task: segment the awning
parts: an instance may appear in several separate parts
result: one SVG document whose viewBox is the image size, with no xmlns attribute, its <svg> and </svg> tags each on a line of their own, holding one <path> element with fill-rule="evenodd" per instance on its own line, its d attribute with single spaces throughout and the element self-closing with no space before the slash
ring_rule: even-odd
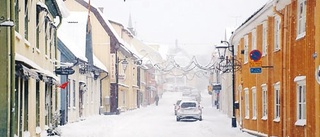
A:
<svg viewBox="0 0 320 137">
<path fill-rule="evenodd" d="M 17 53 L 16 52 L 15 59 L 17 61 L 19 61 L 24 63 L 30 66 L 31 67 L 33 68 L 31 69 L 32 68 L 27 68 L 29 69 L 37 72 L 43 74 L 41 75 L 47 76 L 53 78 L 53 79 L 58 82 L 54 82 L 57 83 L 59 83 L 59 78 L 51 72 L 48 70 L 46 70 L 42 68 L 34 62 L 27 58 Z"/>
<path fill-rule="evenodd" d="M 17 72 L 16 74 L 25 78 L 29 77 L 33 78 L 37 80 L 40 80 L 38 73 L 32 69 L 30 69 L 25 66 L 21 64 L 17 64 L 16 67 L 16 72 Z"/>
</svg>

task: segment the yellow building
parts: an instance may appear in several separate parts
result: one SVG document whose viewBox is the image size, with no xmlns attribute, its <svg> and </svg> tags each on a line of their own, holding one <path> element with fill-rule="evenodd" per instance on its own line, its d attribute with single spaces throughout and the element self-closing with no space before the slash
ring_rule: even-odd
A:
<svg viewBox="0 0 320 137">
<path fill-rule="evenodd" d="M 317 37 L 319 36 L 317 29 L 319 30 L 319 13 L 315 12 L 319 10 L 319 1 L 311 0 L 288 0 L 278 1 L 274 0 L 267 3 L 250 17 L 239 27 L 234 32 L 230 39 L 230 43 L 236 47 L 236 58 L 242 62 L 242 70 L 236 72 L 236 101 L 239 101 L 240 107 L 236 114 L 239 125 L 242 130 L 256 134 L 260 136 L 320 136 L 319 125 L 319 108 L 317 104 L 319 103 L 319 82 L 316 81 L 319 77 L 319 60 L 317 56 L 319 52 Z M 262 56 L 260 60 L 253 61 L 252 50 L 259 50 Z M 262 67 L 262 72 L 255 73 L 249 69 L 256 67 Z M 261 66 L 256 64 L 261 61 Z"/>
<path fill-rule="evenodd" d="M 118 111 L 137 108 L 137 92 L 138 88 L 137 83 L 137 66 L 134 61 L 137 59 L 137 55 L 133 54 L 133 52 L 128 49 L 128 44 L 124 41 L 131 38 L 130 34 L 122 30 L 123 26 L 115 25 L 108 20 L 103 13 L 103 8 L 97 7 L 94 5 L 90 5 L 86 1 L 80 0 L 78 1 L 65 1 L 67 6 L 70 11 L 88 11 L 90 7 L 90 14 L 92 25 L 92 35 L 93 49 L 95 54 L 100 61 L 110 70 L 109 77 L 102 80 L 102 107 L 101 109 L 102 113 L 118 113 Z M 125 70 L 123 63 L 128 63 Z"/>
<path fill-rule="evenodd" d="M 61 22 L 64 12 L 59 11 L 64 8 L 61 0 L 49 0 L 45 1 L 39 0 L 34 1 L 26 0 L 21 1 L 15 1 L 15 3 L 11 3 L 14 9 L 10 10 L 11 19 L 14 23 L 14 34 L 10 35 L 12 36 L 11 55 L 15 61 L 15 71 L 11 77 L 13 80 L 10 85 L 14 85 L 14 92 L 11 92 L 10 124 L 10 128 L 6 128 L 8 136 L 38 136 L 47 129 L 56 127 L 58 123 L 59 107 L 60 98 L 59 95 L 59 78 L 54 73 L 58 58 L 59 59 L 57 47 L 57 39 L 56 34 L 60 24 L 55 22 L 54 18 Z M 1 129 L 1 135 L 7 136 L 2 131 Z"/>
</svg>

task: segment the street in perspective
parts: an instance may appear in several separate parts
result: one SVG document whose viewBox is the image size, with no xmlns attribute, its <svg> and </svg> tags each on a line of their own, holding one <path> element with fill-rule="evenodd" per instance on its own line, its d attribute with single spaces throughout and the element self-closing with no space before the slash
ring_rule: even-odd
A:
<svg viewBox="0 0 320 137">
<path fill-rule="evenodd" d="M 2 0 L 0 6 L 0 137 L 45 137 L 49 136 L 62 137 L 249 137 L 253 136 L 266 137 L 320 137 L 320 41 L 320 0 Z"/>
<path fill-rule="evenodd" d="M 254 136 L 240 130 L 240 128 L 231 128 L 231 119 L 216 108 L 212 101 L 212 97 L 206 92 L 202 92 L 201 97 L 201 101 L 200 103 L 203 108 L 202 121 L 195 119 L 186 119 L 177 121 L 174 112 L 174 105 L 177 100 L 188 98 L 182 95 L 182 92 L 165 92 L 160 99 L 157 107 L 155 103 L 141 108 L 125 112 L 118 115 L 99 115 L 88 118 L 83 121 L 68 124 L 60 127 L 63 137 L 169 137 L 173 136 L 178 137 L 249 137 Z"/>
</svg>

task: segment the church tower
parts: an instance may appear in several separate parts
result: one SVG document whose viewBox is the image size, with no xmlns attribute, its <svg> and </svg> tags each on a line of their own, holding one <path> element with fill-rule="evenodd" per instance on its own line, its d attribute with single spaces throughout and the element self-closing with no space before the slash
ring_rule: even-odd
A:
<svg viewBox="0 0 320 137">
<path fill-rule="evenodd" d="M 128 29 L 134 36 L 136 36 L 136 32 L 134 28 L 133 28 L 131 16 L 131 12 L 129 15 L 128 26 L 127 30 Z"/>
</svg>

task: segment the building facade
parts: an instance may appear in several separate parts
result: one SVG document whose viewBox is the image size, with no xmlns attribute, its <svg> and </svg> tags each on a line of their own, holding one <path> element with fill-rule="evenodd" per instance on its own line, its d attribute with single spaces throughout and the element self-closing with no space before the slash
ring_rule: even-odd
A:
<svg viewBox="0 0 320 137">
<path fill-rule="evenodd" d="M 238 123 L 242 130 L 256 134 L 260 136 L 319 136 L 319 109 L 318 105 L 319 95 L 319 79 L 319 60 L 317 54 L 319 51 L 317 37 L 317 28 L 319 28 L 319 16 L 316 11 L 319 10 L 319 1 L 313 0 L 291 0 L 276 1 L 274 0 L 267 3 L 256 12 L 239 27 L 234 32 L 230 39 L 230 43 L 235 46 L 236 52 L 236 58 L 242 62 L 242 69 L 236 72 L 236 101 L 240 103 L 240 107 L 237 111 L 236 115 Z M 261 59 L 254 61 L 252 55 L 253 50 L 257 50 L 261 52 Z M 250 68 L 260 67 L 262 69 L 261 73 L 250 71 Z"/>
<path fill-rule="evenodd" d="M 60 81 L 58 76 L 54 74 L 56 64 L 58 59 L 59 59 L 57 47 L 57 39 L 56 35 L 64 14 L 61 10 L 63 7 L 62 1 L 50 0 L 44 1 L 40 0 L 34 1 L 25 0 L 21 1 L 6 1 L 2 8 L 7 11 L 1 11 L 1 14 L 10 15 L 6 19 L 14 23 L 10 25 L 11 31 L 1 31 L 1 33 L 6 32 L 5 37 L 10 36 L 10 40 L 4 47 L 8 48 L 5 55 L 11 54 L 5 58 L 2 58 L 4 62 L 10 61 L 5 66 L 9 68 L 1 72 L 11 75 L 8 77 L 4 77 L 10 84 L 1 87 L 5 88 L 10 85 L 7 96 L 3 101 L 1 97 L 1 102 L 7 102 L 9 97 L 11 98 L 6 107 L 1 106 L 1 114 L 6 114 L 7 119 L 1 119 L 2 123 L 7 125 L 1 125 L 0 134 L 4 136 L 39 136 L 48 129 L 56 127 L 58 123 L 57 115 L 59 115 L 59 101 L 60 99 L 59 90 Z M 54 19 L 58 19 L 60 23 L 55 23 Z M 4 29 L 2 25 L 0 29 Z"/>
<path fill-rule="evenodd" d="M 70 14 L 66 19 L 65 17 L 58 33 L 59 39 L 59 49 L 61 54 L 60 69 L 64 70 L 71 69 L 75 70 L 73 74 L 61 75 L 61 82 L 68 82 L 67 87 L 61 90 L 61 124 L 63 125 L 68 122 L 74 122 L 82 120 L 89 116 L 96 115 L 100 114 L 100 109 L 102 105 L 102 101 L 101 94 L 102 94 L 101 81 L 108 76 L 108 71 L 101 61 L 97 59 L 93 52 L 92 47 L 92 36 L 90 16 L 88 16 L 88 12 L 70 12 Z"/>
</svg>

